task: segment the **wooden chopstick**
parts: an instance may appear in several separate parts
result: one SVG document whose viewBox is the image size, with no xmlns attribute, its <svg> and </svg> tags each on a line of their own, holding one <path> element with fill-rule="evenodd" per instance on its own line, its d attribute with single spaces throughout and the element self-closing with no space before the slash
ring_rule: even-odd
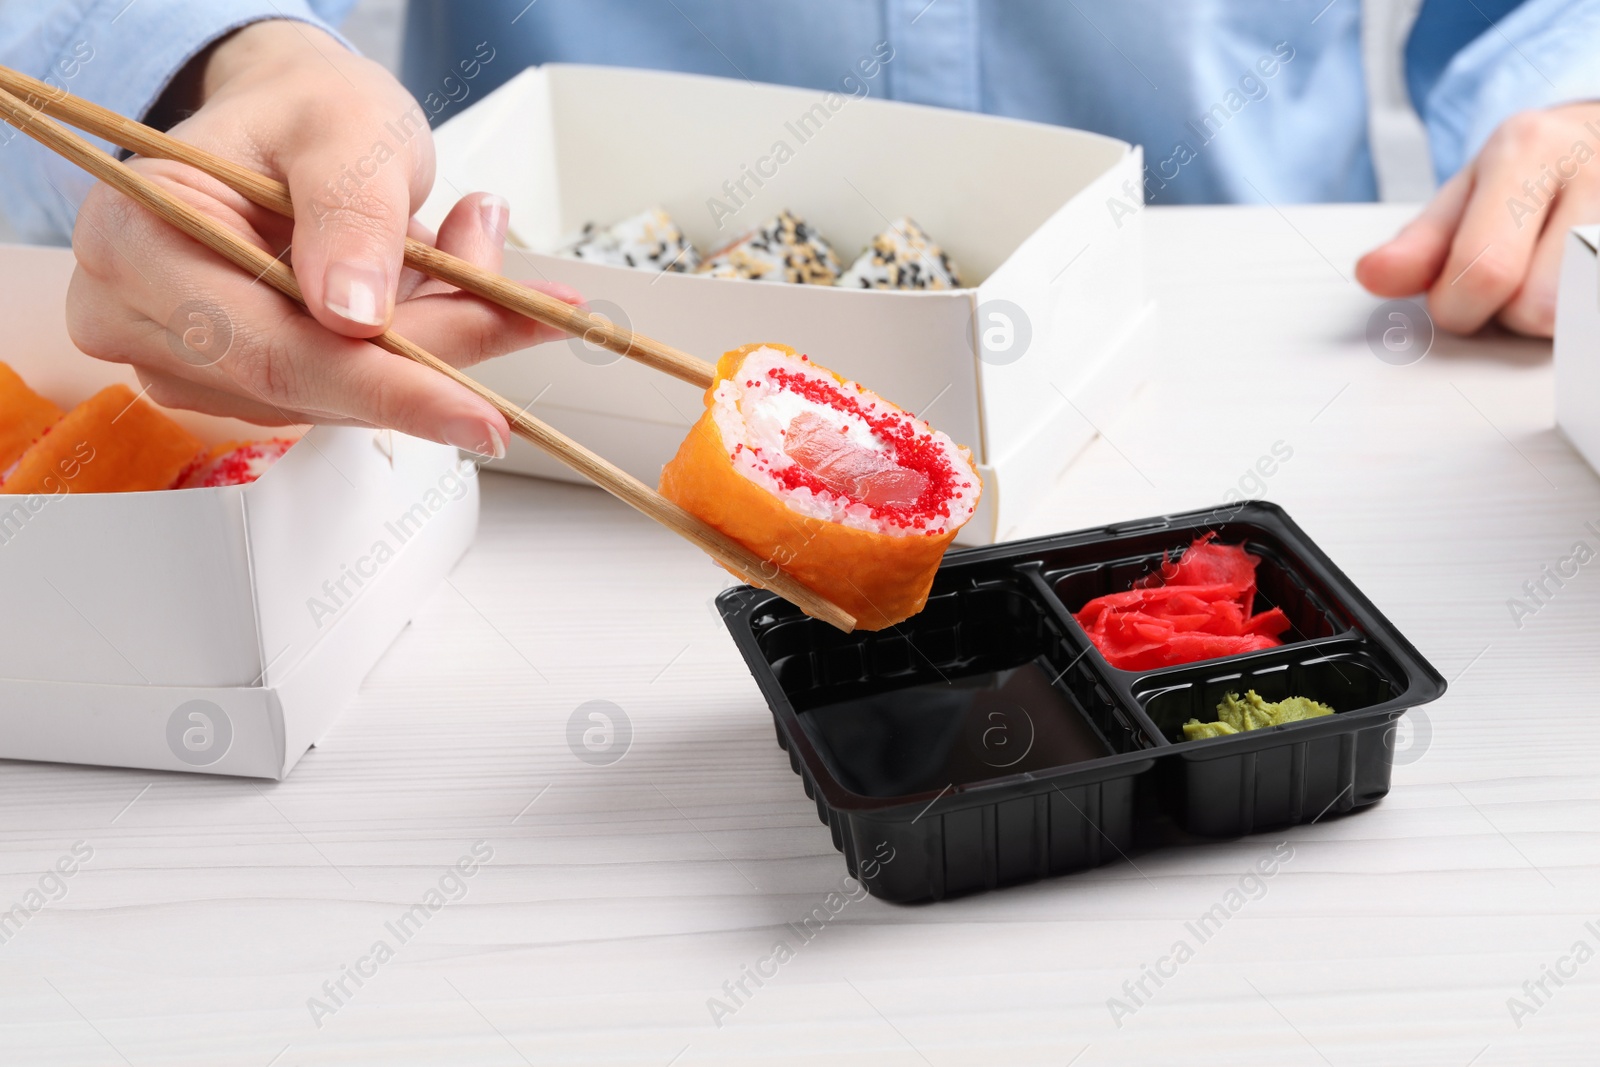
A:
<svg viewBox="0 0 1600 1067">
<path fill-rule="evenodd" d="M 686 539 L 749 582 L 763 586 L 847 633 L 855 627 L 853 616 L 614 465 L 391 330 L 369 340 L 381 348 L 434 369 L 491 403 L 518 433 L 626 503 Z M 267 282 L 303 306 L 303 295 L 290 268 L 234 231 L 191 208 L 142 175 L 46 117 L 7 90 L 0 88 L 0 118 L 90 173 L 242 269 Z"/>
<path fill-rule="evenodd" d="M 704 389 L 711 387 L 715 377 L 714 366 L 683 351 L 617 325 L 601 317 L 448 254 L 415 239 L 406 238 L 404 263 L 416 270 L 506 308 L 576 336 Z M 291 219 L 295 213 L 286 185 L 8 67 L 0 66 L 0 88 L 43 112 L 137 154 L 184 163 L 212 176 L 253 202 Z"/>
</svg>

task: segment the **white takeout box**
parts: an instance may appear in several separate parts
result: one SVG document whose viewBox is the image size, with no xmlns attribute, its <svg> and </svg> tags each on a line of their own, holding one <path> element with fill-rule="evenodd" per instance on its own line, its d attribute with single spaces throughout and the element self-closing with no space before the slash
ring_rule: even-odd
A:
<svg viewBox="0 0 1600 1067">
<path fill-rule="evenodd" d="M 1596 472 L 1600 472 L 1600 225 L 1574 228 L 1567 235 L 1559 283 L 1554 348 L 1555 406 L 1557 427 Z"/>
<path fill-rule="evenodd" d="M 710 77 L 596 67 L 549 65 L 526 70 L 436 130 L 440 175 L 420 217 L 435 227 L 458 197 L 473 189 L 499 192 L 511 202 L 511 237 L 530 250 L 509 252 L 504 270 L 513 277 L 562 281 L 586 295 L 593 310 L 707 360 L 751 340 L 785 342 L 916 413 L 972 449 L 986 483 L 982 506 L 959 540 L 980 544 L 1006 536 L 1137 385 L 1154 347 L 1154 310 L 1142 275 L 1140 149 L 1101 135 L 990 116 Z M 830 239 L 845 266 L 892 220 L 909 214 L 952 255 L 970 289 L 941 292 L 896 292 L 754 282 L 612 267 L 550 255 L 591 220 L 604 226 L 655 206 L 663 206 L 703 253 L 714 250 L 787 207 Z M 472 374 L 651 485 L 703 407 L 696 388 L 575 340 L 542 346 L 480 365 Z M 577 481 L 568 469 L 517 439 L 503 465 L 514 471 Z"/>
<path fill-rule="evenodd" d="M 456 450 L 388 431 L 318 426 L 251 486 L 122 494 L 0 495 L 0 757 L 281 779 L 323 734 L 418 607 L 465 551 L 477 530 L 478 490 L 474 467 L 461 461 Z M 73 256 L 65 249 L 0 247 L 0 317 L 9 331 L 3 358 L 36 390 L 66 409 L 115 381 L 139 388 L 131 369 L 84 357 L 69 341 L 62 312 Z M 268 436 L 273 430 L 190 413 L 169 413 L 208 443 Z"/>
</svg>

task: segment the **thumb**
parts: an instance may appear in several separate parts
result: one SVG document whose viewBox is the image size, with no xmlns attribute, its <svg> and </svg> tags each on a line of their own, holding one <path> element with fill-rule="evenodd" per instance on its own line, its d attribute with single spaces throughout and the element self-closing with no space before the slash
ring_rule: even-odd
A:
<svg viewBox="0 0 1600 1067">
<path fill-rule="evenodd" d="M 310 313 L 329 330 L 351 337 L 375 337 L 391 322 L 401 272 L 405 236 L 414 203 L 421 200 L 431 182 L 431 165 L 425 180 L 415 180 L 411 154 L 405 145 L 393 151 L 386 138 L 358 132 L 321 143 L 296 157 L 288 167 L 287 178 L 296 211 L 293 239 L 293 265 Z"/>
</svg>

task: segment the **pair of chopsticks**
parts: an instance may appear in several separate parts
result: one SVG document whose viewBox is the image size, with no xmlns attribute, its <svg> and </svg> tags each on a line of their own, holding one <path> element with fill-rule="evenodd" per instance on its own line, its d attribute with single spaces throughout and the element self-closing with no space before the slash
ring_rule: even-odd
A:
<svg viewBox="0 0 1600 1067">
<path fill-rule="evenodd" d="M 135 153 L 184 163 L 213 177 L 258 205 L 293 219 L 294 209 L 286 185 L 9 68 L 0 66 L 0 118 L 138 203 L 206 247 L 303 305 L 305 301 L 291 268 L 228 228 L 191 208 L 159 186 L 47 117 L 52 116 Z M 369 342 L 434 369 L 494 405 L 517 433 L 632 507 L 681 536 L 744 579 L 770 590 L 847 633 L 855 626 L 853 616 L 614 465 L 390 329 Z M 408 238 L 403 256 L 407 267 L 705 389 L 714 382 L 714 368 L 693 356 L 619 326 L 606 319 Z"/>
</svg>

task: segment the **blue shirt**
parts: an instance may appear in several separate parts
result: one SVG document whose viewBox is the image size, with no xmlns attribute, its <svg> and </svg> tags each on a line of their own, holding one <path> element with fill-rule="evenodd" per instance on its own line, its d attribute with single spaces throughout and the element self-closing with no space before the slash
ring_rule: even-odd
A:
<svg viewBox="0 0 1600 1067">
<path fill-rule="evenodd" d="M 491 44 L 495 59 L 479 68 L 463 106 L 529 64 L 564 61 L 669 69 L 835 89 L 871 55 L 890 55 L 864 87 L 877 97 L 974 110 L 1095 130 L 1145 146 L 1147 197 L 1154 203 L 1355 201 L 1375 198 L 1360 40 L 1361 0 L 760 0 L 412 0 L 409 10 L 402 78 L 439 121 L 455 113 L 459 68 Z M 1442 179 L 1460 169 L 1501 121 L 1518 111 L 1600 96 L 1600 0 L 1427 0 L 1408 52 L 1408 81 L 1428 131 L 1436 171 Z M 144 114 L 174 71 L 208 42 L 250 20 L 281 17 L 332 23 L 351 0 L 91 0 L 0 3 L 0 60 L 129 115 Z M 19 232 L 33 239 L 64 239 L 88 180 L 18 136 L 0 147 L 0 197 Z"/>
</svg>

